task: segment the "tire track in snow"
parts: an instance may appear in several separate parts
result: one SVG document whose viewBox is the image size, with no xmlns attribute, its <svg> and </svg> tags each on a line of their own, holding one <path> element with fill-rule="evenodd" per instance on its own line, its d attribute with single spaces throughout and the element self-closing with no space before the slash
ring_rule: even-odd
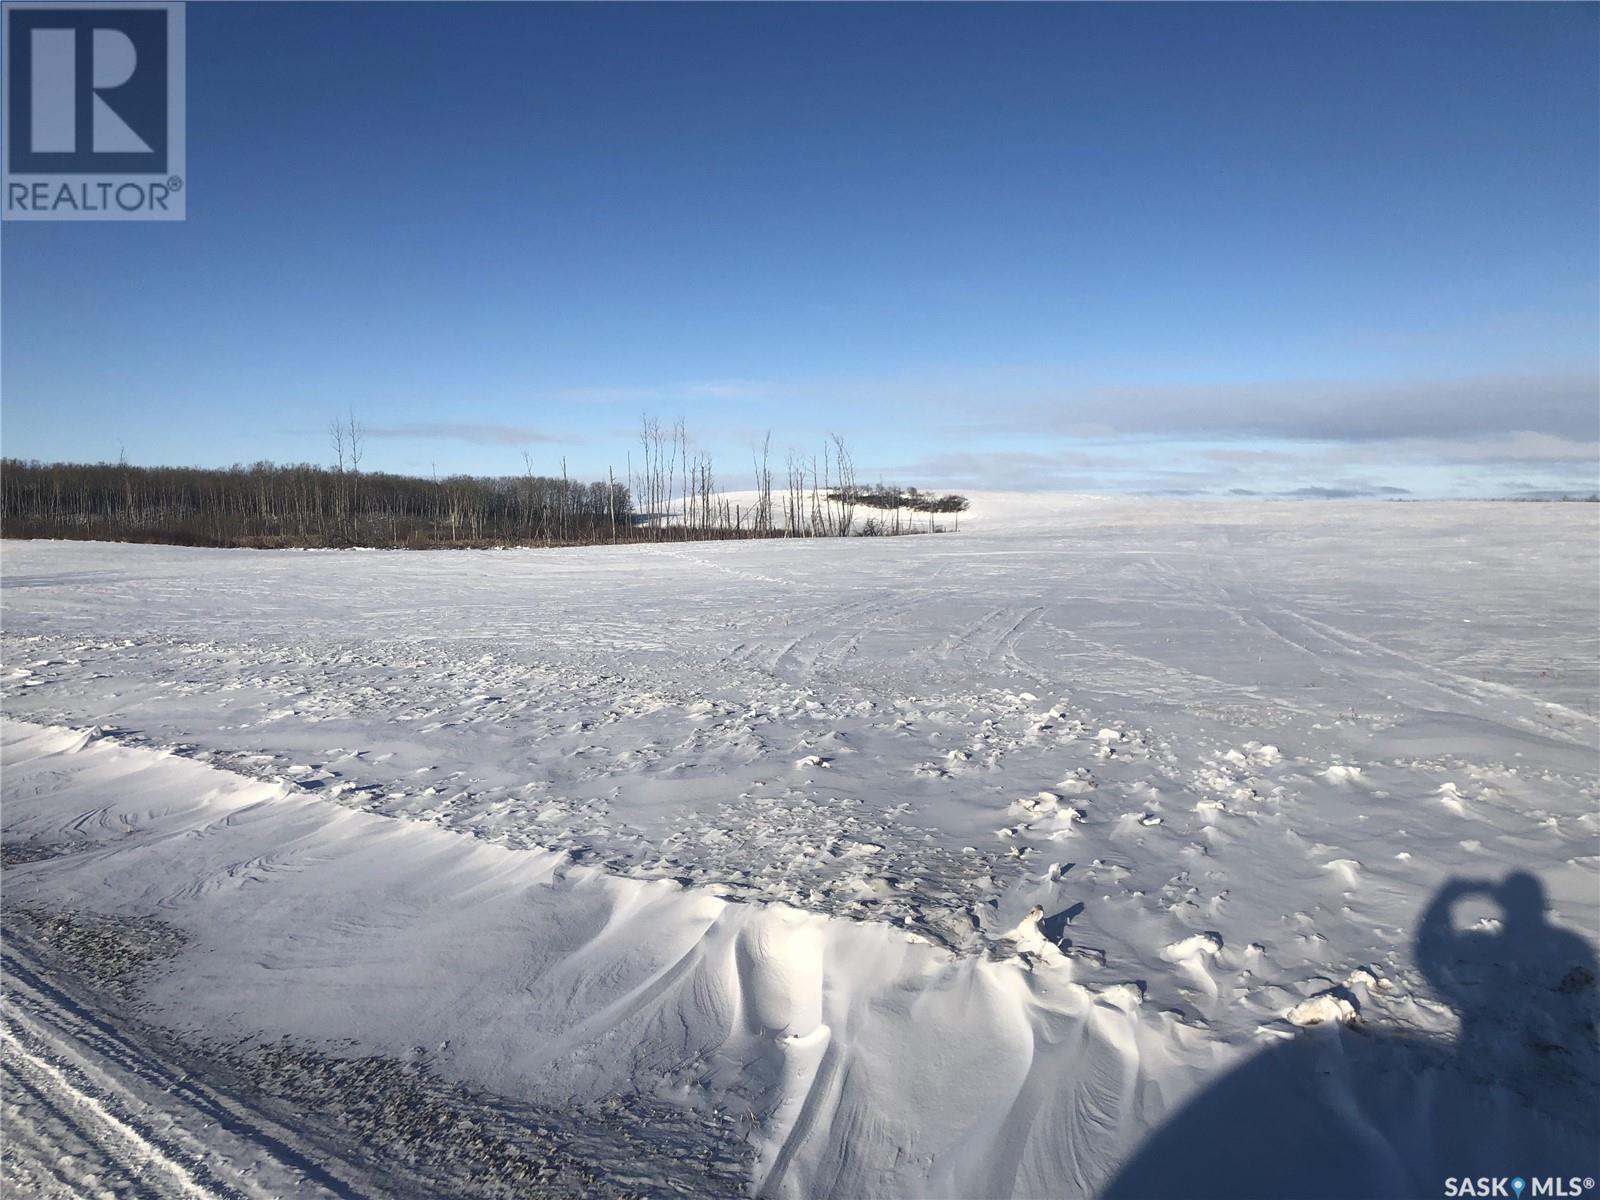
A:
<svg viewBox="0 0 1600 1200">
<path fill-rule="evenodd" d="M 231 1100 L 185 1070 L 167 1064 L 46 980 L 35 963 L 23 960 L 20 949 L 11 948 L 3 956 L 5 1052 L 19 1062 L 25 1075 L 43 1079 L 50 1097 L 84 1105 L 106 1161 L 125 1171 L 130 1162 L 154 1161 L 171 1184 L 154 1195 L 219 1197 L 231 1199 L 273 1196 L 281 1187 L 257 1183 L 240 1172 L 238 1151 L 246 1145 L 271 1164 L 270 1179 L 294 1178 L 297 1194 L 317 1196 L 349 1194 L 350 1188 L 317 1163 L 324 1156 L 299 1148 L 287 1129 Z M 52 1154 L 59 1151 L 60 1134 L 30 1126 L 39 1147 Z M 202 1142 L 197 1130 L 212 1129 L 221 1142 Z M 230 1144 L 232 1153 L 215 1150 L 216 1144 Z"/>
<path fill-rule="evenodd" d="M 41 1162 L 55 1156 L 58 1165 L 66 1156 L 64 1149 L 69 1137 L 86 1145 L 96 1159 L 90 1173 L 120 1173 L 130 1185 L 151 1184 L 151 1196 L 192 1196 L 202 1200 L 213 1200 L 225 1194 L 202 1186 L 184 1165 L 112 1109 L 124 1106 L 108 1091 L 95 1088 L 78 1072 L 65 1069 L 24 1045 L 10 1028 L 0 1025 L 0 1060 L 9 1086 L 22 1088 L 34 1101 L 9 1119 L 8 1138 L 31 1142 L 30 1152 Z M 87 1179 L 71 1180 L 57 1170 L 61 1183 L 88 1183 Z M 8 1025 L 18 1020 L 15 1012 L 7 1012 Z M 154 1173 L 160 1181 L 147 1178 Z"/>
</svg>

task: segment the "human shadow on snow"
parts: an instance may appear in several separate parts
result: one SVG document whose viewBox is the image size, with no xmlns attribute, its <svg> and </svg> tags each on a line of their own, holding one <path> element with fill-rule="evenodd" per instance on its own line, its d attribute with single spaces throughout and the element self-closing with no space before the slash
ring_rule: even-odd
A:
<svg viewBox="0 0 1600 1200">
<path fill-rule="evenodd" d="M 1103 1200 L 1300 1200 L 1445 1196 L 1450 1178 L 1593 1179 L 1600 1175 L 1600 1047 L 1597 1043 L 1597 967 L 1589 942 L 1546 921 L 1544 888 L 1535 876 L 1519 870 L 1499 882 L 1453 879 L 1436 894 L 1421 918 L 1414 945 L 1416 962 L 1436 993 L 1460 1015 L 1457 1040 L 1390 1033 L 1363 1024 L 1318 1026 L 1255 1056 L 1190 1101 L 1149 1138 L 1100 1195 Z M 1452 923 L 1455 906 L 1471 896 L 1496 901 L 1503 915 L 1459 932 Z"/>
</svg>

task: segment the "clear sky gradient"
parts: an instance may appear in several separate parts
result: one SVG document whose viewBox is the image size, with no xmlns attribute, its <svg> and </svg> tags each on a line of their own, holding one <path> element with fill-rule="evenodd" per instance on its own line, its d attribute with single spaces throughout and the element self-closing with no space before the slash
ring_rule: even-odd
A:
<svg viewBox="0 0 1600 1200">
<path fill-rule="evenodd" d="M 188 221 L 180 223 L 10 223 L 3 228 L 3 450 L 8 456 L 220 465 L 259 459 L 328 461 L 327 421 L 350 407 L 370 429 L 366 468 L 516 473 L 523 454 L 582 476 L 622 468 L 642 410 L 685 420 L 733 487 L 747 482 L 750 443 L 771 427 L 776 448 L 844 433 L 866 475 L 935 487 L 1019 486 L 1105 491 L 1504 495 L 1600 487 L 1600 7 L 1593 5 L 613 6 L 192 4 L 188 9 Z"/>
</svg>

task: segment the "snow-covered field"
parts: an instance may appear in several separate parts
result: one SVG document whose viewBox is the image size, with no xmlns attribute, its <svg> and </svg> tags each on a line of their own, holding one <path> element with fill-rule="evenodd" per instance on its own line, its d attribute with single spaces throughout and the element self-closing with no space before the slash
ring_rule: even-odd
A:
<svg viewBox="0 0 1600 1200">
<path fill-rule="evenodd" d="M 1233 504 L 988 495 L 945 536 L 490 552 L 260 552 L 41 542 L 4 544 L 5 1173 L 37 1194 L 270 1195 L 762 1194 L 787 1196 L 1442 1195 L 1449 1176 L 1599 1175 L 1594 956 L 1600 932 L 1600 506 L 1515 504 Z"/>
</svg>

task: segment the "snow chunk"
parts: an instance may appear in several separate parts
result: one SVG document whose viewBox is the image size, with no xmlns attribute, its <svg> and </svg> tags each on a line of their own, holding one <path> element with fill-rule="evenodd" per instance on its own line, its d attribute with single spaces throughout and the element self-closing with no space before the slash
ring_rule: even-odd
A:
<svg viewBox="0 0 1600 1200">
<path fill-rule="evenodd" d="M 1049 836 L 1053 840 L 1058 840 L 1071 836 L 1073 825 L 1086 819 L 1087 813 L 1082 809 L 1071 807 L 1059 808 L 1053 816 L 1058 826 Z"/>
<path fill-rule="evenodd" d="M 1098 999 L 1124 1011 L 1129 1011 L 1143 1004 L 1144 992 L 1137 983 L 1125 982 L 1108 986 L 1098 993 Z"/>
<path fill-rule="evenodd" d="M 1351 859 L 1336 859 L 1325 864 L 1325 869 L 1335 872 L 1347 887 L 1355 887 L 1360 881 L 1361 862 Z"/>
<path fill-rule="evenodd" d="M 840 842 L 835 851 L 839 857 L 869 857 L 883 852 L 885 847 L 878 843 L 868 841 Z"/>
<path fill-rule="evenodd" d="M 1204 931 L 1168 945 L 1161 953 L 1162 958 L 1173 962 L 1205 956 L 1212 957 L 1219 953 L 1223 946 L 1223 940 L 1219 934 L 1213 931 Z"/>
<path fill-rule="evenodd" d="M 1037 815 L 1043 815 L 1056 811 L 1059 801 L 1059 796 L 1052 792 L 1046 791 L 1041 791 L 1032 797 L 1026 797 L 1019 799 L 1013 803 L 1013 807 L 1018 808 L 1025 812 Z"/>
<path fill-rule="evenodd" d="M 1263 765 L 1270 765 L 1281 761 L 1281 752 L 1276 745 L 1252 741 L 1246 743 L 1245 749 L 1251 758 L 1256 762 Z"/>
<path fill-rule="evenodd" d="M 1305 1027 L 1338 1024 L 1351 1024 L 1357 1020 L 1358 1014 L 1353 1004 L 1347 998 L 1331 993 L 1323 993 L 1301 1001 L 1288 1011 L 1285 1018 L 1296 1026 Z"/>
<path fill-rule="evenodd" d="M 1035 904 L 1021 922 L 1002 936 L 1015 943 L 1020 951 L 1057 959 L 1062 958 L 1060 949 L 1045 936 L 1041 925 L 1044 915 L 1044 907 Z"/>
<path fill-rule="evenodd" d="M 1085 767 L 1077 767 L 1072 774 L 1062 779 L 1056 786 L 1057 791 L 1065 795 L 1084 795 L 1097 789 L 1097 783 L 1091 772 Z"/>
</svg>

